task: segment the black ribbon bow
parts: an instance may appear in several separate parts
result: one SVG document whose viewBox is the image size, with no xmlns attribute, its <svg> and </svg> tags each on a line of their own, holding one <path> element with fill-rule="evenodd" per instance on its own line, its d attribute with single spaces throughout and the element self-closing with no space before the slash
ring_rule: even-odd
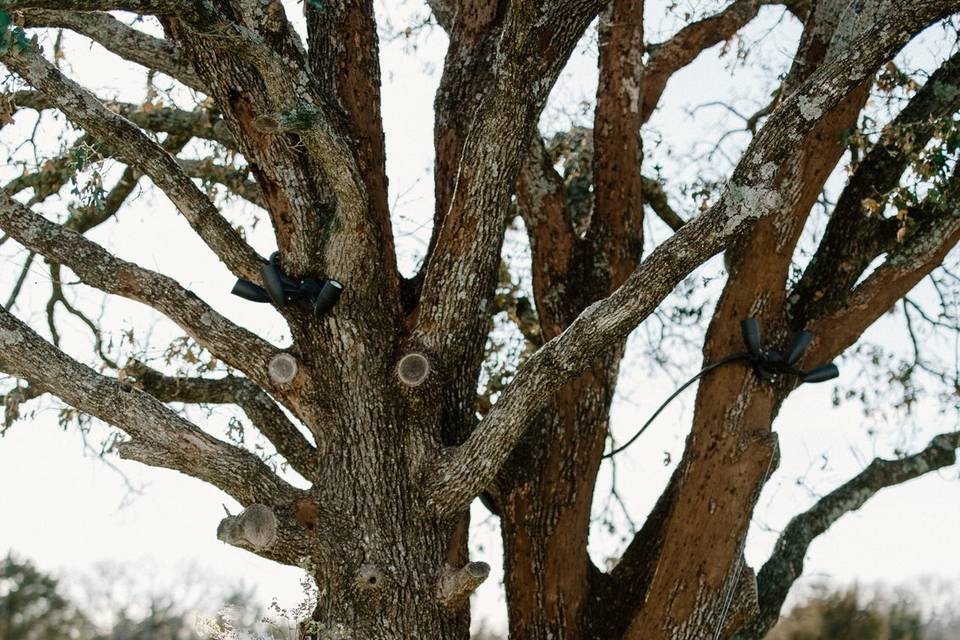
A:
<svg viewBox="0 0 960 640">
<path fill-rule="evenodd" d="M 296 281 L 283 274 L 279 265 L 279 253 L 273 253 L 270 258 L 269 262 L 261 267 L 262 286 L 245 279 L 238 279 L 231 293 L 247 300 L 260 303 L 271 303 L 280 308 L 291 303 L 296 303 L 309 309 L 318 317 L 332 309 L 339 299 L 344 289 L 344 285 L 335 279 L 319 280 L 309 277 Z"/>
<path fill-rule="evenodd" d="M 684 390 L 707 373 L 729 363 L 740 361 L 748 361 L 758 376 L 765 381 L 772 381 L 779 375 L 794 375 L 800 378 L 801 383 L 814 383 L 823 382 L 837 377 L 840 373 L 834 362 L 806 371 L 799 369 L 793 366 L 800 360 L 813 339 L 813 334 L 807 331 L 800 331 L 785 351 L 769 350 L 764 348 L 759 324 L 756 318 L 751 317 L 741 321 L 741 332 L 747 351 L 730 355 L 708 365 L 678 388 L 664 401 L 647 421 L 627 442 L 605 454 L 602 458 L 609 458 L 626 449 L 638 439 L 670 402 Z"/>
<path fill-rule="evenodd" d="M 817 383 L 836 378 L 839 374 L 837 366 L 832 362 L 805 372 L 793 366 L 802 358 L 813 338 L 813 334 L 804 330 L 796 334 L 786 351 L 768 350 L 764 348 L 758 321 L 752 317 L 741 321 L 741 330 L 744 343 L 748 350 L 748 354 L 738 354 L 751 363 L 758 376 L 763 380 L 772 381 L 776 376 L 785 374 L 798 376 L 802 383 Z"/>
</svg>

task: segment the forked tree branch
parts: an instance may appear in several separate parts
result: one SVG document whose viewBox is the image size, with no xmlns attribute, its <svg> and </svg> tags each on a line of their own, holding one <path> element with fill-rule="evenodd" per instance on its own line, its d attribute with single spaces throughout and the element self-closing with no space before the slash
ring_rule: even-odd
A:
<svg viewBox="0 0 960 640">
<path fill-rule="evenodd" d="M 195 20 L 215 20 L 220 16 L 207 0 L 1 0 L 0 9 L 11 11 L 23 9 L 43 9 L 69 11 L 100 12 L 118 10 L 150 15 L 174 15 L 186 17 Z"/>
<path fill-rule="evenodd" d="M 885 130 L 880 140 L 860 162 L 837 201 L 823 237 L 811 262 L 791 292 L 794 300 L 790 312 L 798 325 L 827 313 L 844 304 L 851 289 L 870 263 L 887 248 L 899 225 L 895 222 L 891 234 L 889 221 L 879 218 L 890 193 L 899 185 L 903 175 L 913 160 L 914 150 L 924 148 L 932 137 L 940 120 L 960 110 L 960 54 L 955 54 L 936 70 Z M 869 216 L 864 207 L 867 199 L 872 199 L 879 210 L 877 216 Z"/>
<path fill-rule="evenodd" d="M 862 333 L 893 306 L 941 263 L 946 256 L 960 241 L 960 203 L 955 202 L 945 210 L 930 214 L 919 224 L 920 228 L 910 235 L 890 253 L 885 261 L 848 295 L 845 304 L 831 313 L 818 317 L 810 325 L 810 331 L 823 337 L 814 344 L 808 357 L 812 361 L 816 359 L 829 360 L 853 344 Z M 960 192 L 960 175 L 954 173 L 952 193 Z"/>
<path fill-rule="evenodd" d="M 376 166 L 364 178 L 360 149 L 354 151 L 355 141 L 349 120 L 331 96 L 325 92 L 308 65 L 304 52 L 296 47 L 274 48 L 257 32 L 239 25 L 233 25 L 234 34 L 229 39 L 231 50 L 237 52 L 258 71 L 278 112 L 260 115 L 256 122 L 263 133 L 297 136 L 311 157 L 322 170 L 323 177 L 336 196 L 336 219 L 328 222 L 322 246 L 326 270 L 350 285 L 351 296 L 387 310 L 398 305 L 389 303 L 398 299 L 399 277 L 396 268 L 391 228 L 385 210 L 385 182 L 379 181 L 381 205 L 377 215 L 371 207 L 371 193 L 367 185 L 375 185 L 374 175 L 384 175 Z M 378 276 L 370 278 L 371 268 Z M 379 148 L 369 145 L 368 150 Z"/>
<path fill-rule="evenodd" d="M 363 182 L 367 198 L 368 212 L 380 253 L 379 262 L 383 264 L 389 290 L 394 293 L 399 291 L 400 281 L 388 201 L 385 143 L 382 114 L 380 54 L 373 0 L 362 0 L 357 2 L 329 3 L 320 8 L 307 4 L 306 11 L 309 50 L 308 55 L 309 65 L 323 92 L 336 97 L 345 114 L 346 131 L 350 136 L 359 175 Z"/>
<path fill-rule="evenodd" d="M 237 36 L 230 40 L 231 46 L 258 70 L 275 104 L 280 105 L 280 111 L 273 114 L 261 114 L 258 124 L 263 131 L 274 133 L 293 133 L 300 137 L 324 171 L 338 197 L 339 208 L 347 214 L 361 218 L 365 216 L 366 194 L 343 118 L 327 96 L 322 96 L 314 79 L 308 72 L 306 59 L 285 57 L 268 45 L 258 33 L 236 25 Z"/>
<path fill-rule="evenodd" d="M 929 0 L 906 7 L 886 3 L 887 10 L 850 44 L 850 50 L 860 51 L 857 59 L 832 62 L 823 66 L 776 110 L 745 153 L 720 202 L 661 244 L 611 296 L 587 308 L 563 334 L 552 340 L 527 360 L 495 405 L 463 445 L 446 451 L 424 477 L 431 486 L 430 499 L 436 510 L 447 517 L 459 512 L 492 481 L 524 432 L 551 396 L 564 384 L 583 372 L 649 315 L 684 276 L 725 247 L 750 222 L 778 212 L 796 196 L 797 154 L 791 141 L 803 139 L 816 123 L 914 35 L 929 23 L 960 8 L 960 0 L 945 3 Z"/>
<path fill-rule="evenodd" d="M 167 75 L 198 91 L 204 91 L 203 84 L 190 63 L 176 45 L 166 40 L 154 37 L 127 25 L 108 13 L 69 11 L 54 11 L 37 9 L 20 11 L 15 17 L 24 27 L 31 28 L 51 27 L 69 29 L 98 43 L 108 50 L 122 58 Z"/>
<path fill-rule="evenodd" d="M 156 309 L 170 318 L 221 361 L 251 377 L 265 388 L 271 388 L 267 363 L 279 350 L 257 336 L 224 318 L 196 296 L 168 277 L 119 259 L 81 235 L 49 221 L 20 204 L 4 192 L 0 192 L 0 228 L 23 245 L 53 261 L 67 266 L 87 284 L 106 292 L 135 300 Z"/>
<path fill-rule="evenodd" d="M 234 274 L 240 277 L 256 278 L 263 260 L 246 243 L 206 196 L 180 168 L 174 158 L 158 144 L 144 135 L 137 126 L 109 109 L 92 94 L 64 76 L 31 46 L 23 48 L 11 47 L 0 53 L 0 61 L 40 91 L 76 124 L 101 141 L 109 141 L 119 157 L 127 163 L 140 169 L 169 197 L 197 233 L 220 258 Z"/>
<path fill-rule="evenodd" d="M 210 110 L 202 107 L 192 111 L 183 110 L 168 106 L 140 105 L 125 102 L 100 100 L 106 107 L 143 129 L 151 132 L 178 135 L 190 134 L 190 136 L 218 143 L 230 150 L 236 150 L 238 145 L 221 117 Z M 32 90 L 23 90 L 12 93 L 12 101 L 15 111 L 21 109 L 31 109 L 39 112 L 58 108 L 56 104 L 42 93 Z"/>
<path fill-rule="evenodd" d="M 427 265 L 415 332 L 416 338 L 444 358 L 458 358 L 457 345 L 472 345 L 486 316 L 486 306 L 495 284 L 505 226 L 507 205 L 539 112 L 560 70 L 601 3 L 585 1 L 572 9 L 556 1 L 538 9 L 534 4 L 513 3 L 505 18 L 491 88 L 480 105 L 465 140 L 454 194 Z M 535 55 L 532 51 L 548 40 L 551 46 Z M 491 145 L 486 142 L 492 139 L 503 140 L 503 144 Z M 470 321 L 464 322 L 464 309 L 469 309 Z"/>
<path fill-rule="evenodd" d="M 264 499 L 273 500 L 293 499 L 299 492 L 272 473 L 266 465 L 252 454 L 210 436 L 149 395 L 116 380 L 100 375 L 55 348 L 5 310 L 0 311 L 0 369 L 25 380 L 59 397 L 72 406 L 123 430 L 133 439 L 120 447 L 121 454 L 139 460 L 142 454 L 149 456 L 151 465 L 174 469 L 208 482 L 222 489 L 245 505 Z"/>
<path fill-rule="evenodd" d="M 757 575 L 760 612 L 731 637 L 735 640 L 762 640 L 778 620 L 781 608 L 794 582 L 802 575 L 805 557 L 810 544 L 843 516 L 860 508 L 880 490 L 903 483 L 936 470 L 951 466 L 957 462 L 956 450 L 960 448 L 960 431 L 937 435 L 923 451 L 895 460 L 875 459 L 865 470 L 818 501 L 813 507 L 793 518 L 781 534 L 771 556 Z"/>
<path fill-rule="evenodd" d="M 644 93 L 642 101 L 642 114 L 644 123 L 648 120 L 657 106 L 669 80 L 672 76 L 695 60 L 705 50 L 729 39 L 755 18 L 761 6 L 768 4 L 784 4 L 770 0 L 736 0 L 720 12 L 686 26 L 665 42 L 649 45 L 650 55 L 644 83 Z"/>
<path fill-rule="evenodd" d="M 165 403 L 175 402 L 187 404 L 234 404 L 239 406 L 259 431 L 267 438 L 294 469 L 307 479 L 311 479 L 317 464 L 317 452 L 270 396 L 249 379 L 231 375 L 221 378 L 185 378 L 168 376 L 139 362 L 127 363 L 122 371 L 125 381 L 139 388 Z"/>
</svg>

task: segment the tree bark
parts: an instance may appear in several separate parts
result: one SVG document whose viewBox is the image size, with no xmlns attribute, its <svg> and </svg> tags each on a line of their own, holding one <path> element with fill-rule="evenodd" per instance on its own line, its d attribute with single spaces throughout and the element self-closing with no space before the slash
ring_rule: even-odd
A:
<svg viewBox="0 0 960 640">
<path fill-rule="evenodd" d="M 0 369 L 28 383 L 2 395 L 7 420 L 26 402 L 48 393 L 125 431 L 121 456 L 195 476 L 232 494 L 248 513 L 221 522 L 221 539 L 276 561 L 304 567 L 321 588 L 307 637 L 467 639 L 470 597 L 490 568 L 467 554 L 468 507 L 477 494 L 486 493 L 502 519 L 511 638 L 525 639 L 718 639 L 744 625 L 767 626 L 784 588 L 763 591 L 778 567 L 797 565 L 796 549 L 760 573 L 761 594 L 777 592 L 758 609 L 757 578 L 743 560 L 744 541 L 758 494 L 778 462 L 774 420 L 793 383 L 763 381 L 743 363 L 715 370 L 702 379 L 683 457 L 654 509 L 614 569 L 605 573 L 591 563 L 587 547 L 594 488 L 608 433 L 609 413 L 627 337 L 683 279 L 716 253 L 727 250 L 731 271 L 702 348 L 706 364 L 742 350 L 739 320 L 759 316 L 770 344 L 779 346 L 804 325 L 818 334 L 807 358 L 832 359 L 939 263 L 960 238 L 958 207 L 917 206 L 917 224 L 895 245 L 870 239 L 841 246 L 861 195 L 896 184 L 909 164 L 905 159 L 863 162 L 800 286 L 787 288 L 799 235 L 861 112 L 877 69 L 920 29 L 960 8 L 959 0 L 917 0 L 907 9 L 892 0 L 789 2 L 792 12 L 809 16 L 793 68 L 718 201 L 685 223 L 643 174 L 641 131 L 673 74 L 746 25 L 766 2 L 739 0 L 647 50 L 643 1 L 434 0 L 430 3 L 451 39 L 436 105 L 436 223 L 421 273 L 404 283 L 398 274 L 387 194 L 376 23 L 371 0 L 308 4 L 306 47 L 276 0 L 6 0 L 24 23 L 68 27 L 211 96 L 194 112 L 104 102 L 66 77 L 29 39 L 1 33 L 0 61 L 37 90 L 14 94 L 10 108 L 58 109 L 86 133 L 81 140 L 128 165 L 101 215 L 72 215 L 60 225 L 31 210 L 69 181 L 69 157 L 14 179 L 0 195 L 0 230 L 31 253 L 71 270 L 86 285 L 154 307 L 231 370 L 222 377 L 176 377 L 134 361 L 106 376 L 69 357 L 5 309 L 0 311 Z M 281 349 L 234 324 L 175 280 L 121 259 L 82 235 L 117 212 L 143 174 L 152 180 L 235 275 L 261 283 L 263 261 L 193 179 L 213 180 L 268 211 L 285 279 L 342 279 L 346 289 L 337 307 L 320 317 L 291 300 L 274 301 L 291 331 L 291 346 Z M 524 221 L 533 253 L 534 307 L 525 318 L 533 352 L 478 420 L 476 395 L 506 230 L 514 205 Z M 583 131 L 578 195 L 557 169 L 535 127 L 551 88 L 577 43 L 598 14 L 600 78 L 593 131 Z M 235 405 L 311 486 L 302 490 L 287 484 L 251 451 L 213 437 L 166 404 Z M 955 59 L 916 96 L 903 118 L 948 115 L 957 109 Z M 899 474 L 884 462 L 834 495 L 846 510 L 860 505 L 855 491 L 919 474 L 921 465 Z M 246 159 L 244 170 L 176 157 L 195 137 Z M 642 260 L 644 194 L 675 233 Z M 103 12 L 133 10 L 160 17 L 167 38 L 149 37 Z M 790 531 L 803 542 L 844 510 L 813 510 Z M 850 266 L 826 303 L 812 294 L 838 261 Z M 952 463 L 953 436 L 917 459 L 931 466 Z M 865 268 L 884 250 L 888 259 L 861 281 Z M 255 513 L 269 524 L 246 536 Z M 14 198 L 32 188 L 29 205 Z"/>
</svg>

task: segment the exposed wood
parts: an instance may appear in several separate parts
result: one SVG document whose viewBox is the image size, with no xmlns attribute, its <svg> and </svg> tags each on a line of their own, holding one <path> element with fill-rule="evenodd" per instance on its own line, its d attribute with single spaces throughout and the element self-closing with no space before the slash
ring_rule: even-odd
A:
<svg viewBox="0 0 960 640">
<path fill-rule="evenodd" d="M 453 609 L 460 607 L 468 600 L 470 595 L 486 580 L 490 572 L 490 566 L 482 562 L 471 562 L 458 569 L 447 566 L 443 571 L 438 586 L 437 598 L 447 607 Z"/>
</svg>

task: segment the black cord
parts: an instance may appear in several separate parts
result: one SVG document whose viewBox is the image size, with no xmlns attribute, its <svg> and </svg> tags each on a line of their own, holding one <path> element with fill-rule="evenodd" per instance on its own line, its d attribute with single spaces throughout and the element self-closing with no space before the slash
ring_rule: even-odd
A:
<svg viewBox="0 0 960 640">
<path fill-rule="evenodd" d="M 748 360 L 752 357 L 746 353 L 738 353 L 725 357 L 708 365 L 677 389 L 667 398 L 640 429 L 624 444 L 603 455 L 603 459 L 609 458 L 623 451 L 633 444 L 645 431 L 674 398 L 675 398 L 688 387 L 707 373 L 719 367 L 732 362 L 743 360 Z"/>
</svg>

